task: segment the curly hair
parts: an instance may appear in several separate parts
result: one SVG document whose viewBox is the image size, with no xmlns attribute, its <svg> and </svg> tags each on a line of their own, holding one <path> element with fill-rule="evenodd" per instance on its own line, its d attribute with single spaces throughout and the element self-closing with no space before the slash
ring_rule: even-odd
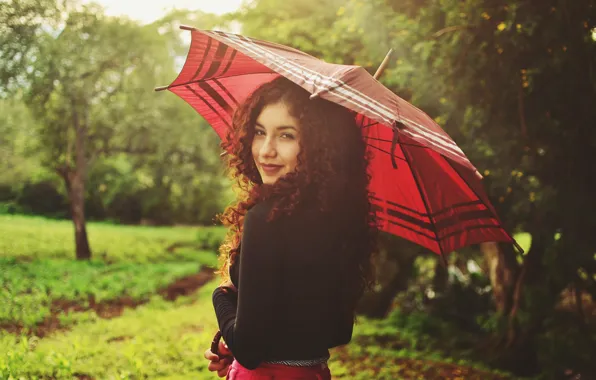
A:
<svg viewBox="0 0 596 380">
<path fill-rule="evenodd" d="M 311 93 L 281 76 L 260 86 L 239 107 L 234 114 L 231 128 L 221 146 L 227 152 L 226 161 L 228 174 L 235 180 L 236 202 L 227 208 L 219 217 L 222 223 L 228 227 L 228 233 L 220 249 L 220 273 L 225 280 L 229 278 L 228 269 L 240 252 L 240 244 L 244 214 L 257 203 L 270 198 L 274 203 L 268 219 L 273 220 L 283 215 L 288 215 L 305 204 L 314 205 L 333 219 L 329 222 L 341 226 L 345 231 L 342 257 L 352 266 L 354 278 L 346 282 L 353 284 L 347 292 L 352 313 L 365 290 L 373 284 L 372 256 L 376 249 L 376 218 L 370 202 L 368 164 L 369 160 L 364 139 L 356 122 L 354 113 L 339 105 L 323 99 L 309 99 Z M 253 159 L 251 147 L 257 118 L 265 106 L 281 102 L 285 104 L 291 115 L 298 120 L 300 127 L 300 151 L 298 155 L 297 170 L 280 177 L 272 186 L 263 184 Z"/>
</svg>

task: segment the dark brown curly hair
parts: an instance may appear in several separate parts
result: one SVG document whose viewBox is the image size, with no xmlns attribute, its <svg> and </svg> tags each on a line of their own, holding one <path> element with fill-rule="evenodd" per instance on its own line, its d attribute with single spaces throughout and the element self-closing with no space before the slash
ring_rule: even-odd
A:
<svg viewBox="0 0 596 380">
<path fill-rule="evenodd" d="M 240 245 L 244 216 L 249 209 L 257 203 L 270 198 L 274 205 L 268 220 L 273 220 L 284 214 L 288 215 L 303 205 L 314 205 L 334 220 L 328 221 L 344 228 L 346 238 L 342 250 L 346 251 L 344 256 L 348 263 L 353 263 L 354 275 L 352 291 L 348 291 L 352 310 L 365 290 L 373 284 L 372 256 L 376 249 L 376 219 L 370 204 L 368 164 L 369 159 L 364 139 L 356 122 L 354 113 L 339 105 L 323 99 L 309 99 L 310 93 L 284 77 L 280 76 L 256 89 L 238 108 L 233 117 L 232 127 L 221 147 L 227 152 L 226 159 L 228 173 L 235 180 L 236 202 L 227 208 L 219 217 L 223 224 L 228 227 L 228 233 L 220 248 L 221 274 L 225 281 L 229 278 L 228 269 L 240 252 Z M 257 118 L 265 106 L 283 102 L 292 116 L 298 120 L 300 127 L 300 149 L 296 171 L 287 174 L 280 178 L 272 186 L 263 184 L 254 162 L 251 147 Z"/>
</svg>

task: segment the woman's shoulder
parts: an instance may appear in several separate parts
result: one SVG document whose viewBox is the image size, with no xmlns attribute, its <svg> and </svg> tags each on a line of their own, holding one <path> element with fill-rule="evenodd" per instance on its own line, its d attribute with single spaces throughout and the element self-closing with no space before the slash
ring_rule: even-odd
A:
<svg viewBox="0 0 596 380">
<path fill-rule="evenodd" d="M 295 223 L 308 222 L 309 224 L 316 221 L 321 221 L 325 219 L 325 214 L 318 210 L 318 208 L 311 205 L 301 205 L 292 210 L 289 214 L 282 213 L 278 215 L 271 221 L 269 221 L 269 216 L 276 204 L 275 199 L 270 198 L 256 204 L 247 211 L 245 222 L 252 223 L 270 223 L 278 225 L 291 225 Z"/>
<path fill-rule="evenodd" d="M 248 210 L 246 214 L 246 218 L 252 221 L 265 221 L 272 210 L 274 205 L 274 201 L 272 199 L 268 199 L 257 203 Z"/>
</svg>

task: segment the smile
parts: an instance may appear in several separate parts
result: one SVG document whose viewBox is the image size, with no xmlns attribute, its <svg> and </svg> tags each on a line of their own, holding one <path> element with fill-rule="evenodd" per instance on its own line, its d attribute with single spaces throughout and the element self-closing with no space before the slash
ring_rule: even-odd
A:
<svg viewBox="0 0 596 380">
<path fill-rule="evenodd" d="M 280 165 L 269 165 L 261 164 L 261 167 L 264 172 L 269 175 L 271 175 L 276 173 L 284 166 Z"/>
</svg>

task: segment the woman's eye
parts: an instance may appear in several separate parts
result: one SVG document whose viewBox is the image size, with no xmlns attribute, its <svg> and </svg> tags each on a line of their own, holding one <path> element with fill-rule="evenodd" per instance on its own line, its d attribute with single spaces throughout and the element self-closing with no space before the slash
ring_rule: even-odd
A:
<svg viewBox="0 0 596 380">
<path fill-rule="evenodd" d="M 256 136 L 260 136 L 264 135 L 264 131 L 260 130 L 256 130 L 255 133 Z"/>
<path fill-rule="evenodd" d="M 292 134 L 286 133 L 284 133 L 280 136 L 283 138 L 290 139 L 294 139 L 294 136 Z"/>
</svg>

